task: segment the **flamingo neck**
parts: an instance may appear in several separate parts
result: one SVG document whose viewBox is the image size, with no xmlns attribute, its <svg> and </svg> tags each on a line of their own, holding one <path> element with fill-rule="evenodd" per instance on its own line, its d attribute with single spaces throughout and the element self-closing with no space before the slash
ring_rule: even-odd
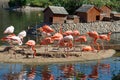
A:
<svg viewBox="0 0 120 80">
<path fill-rule="evenodd" d="M 109 33 L 107 34 L 108 38 L 107 41 L 110 41 L 110 37 L 111 33 Z"/>
<path fill-rule="evenodd" d="M 58 32 L 62 34 L 63 33 L 62 30 L 62 26 L 60 26 L 60 31 Z"/>
</svg>

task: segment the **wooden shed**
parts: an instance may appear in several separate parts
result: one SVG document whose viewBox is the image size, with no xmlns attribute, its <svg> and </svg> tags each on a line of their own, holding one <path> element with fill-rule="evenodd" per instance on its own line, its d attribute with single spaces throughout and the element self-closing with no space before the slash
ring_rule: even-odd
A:
<svg viewBox="0 0 120 80">
<path fill-rule="evenodd" d="M 76 15 L 68 15 L 67 18 L 66 23 L 75 23 L 75 24 L 79 23 L 79 17 Z"/>
<path fill-rule="evenodd" d="M 112 20 L 120 20 L 120 13 L 116 12 L 111 12 L 111 14 L 110 15 Z"/>
<path fill-rule="evenodd" d="M 76 15 L 80 17 L 80 21 L 83 22 L 94 22 L 98 20 L 100 20 L 100 10 L 93 5 L 83 4 L 85 5 L 83 5 L 75 11 Z"/>
<path fill-rule="evenodd" d="M 106 14 L 106 16 L 110 17 L 111 9 L 109 6 L 105 5 L 101 7 L 100 8 L 101 12 L 105 14 Z"/>
<path fill-rule="evenodd" d="M 111 8 L 109 6 L 105 5 L 100 7 L 101 15 L 100 16 L 100 20 L 109 19 L 110 19 Z"/>
<path fill-rule="evenodd" d="M 60 24 L 64 23 L 67 18 L 68 13 L 65 9 L 64 7 L 52 6 L 47 7 L 43 12 L 44 16 L 44 23 L 52 24 L 53 23 L 60 23 Z"/>
</svg>

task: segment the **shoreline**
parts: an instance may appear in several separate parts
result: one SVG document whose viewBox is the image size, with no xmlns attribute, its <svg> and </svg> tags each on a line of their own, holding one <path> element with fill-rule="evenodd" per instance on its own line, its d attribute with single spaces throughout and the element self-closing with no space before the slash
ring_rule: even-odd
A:
<svg viewBox="0 0 120 80">
<path fill-rule="evenodd" d="M 46 8 L 36 7 L 24 6 L 26 7 L 18 8 L 15 7 L 11 8 L 4 8 L 7 10 L 16 11 L 21 12 L 25 12 L 38 11 L 42 11 Z"/>
<path fill-rule="evenodd" d="M 28 59 L 27 57 L 26 59 L 26 55 L 18 54 L 16 54 L 16 58 L 15 59 L 15 55 L 11 54 L 12 53 L 10 50 L 10 53 L 6 52 L 0 52 L 0 62 L 7 63 L 16 63 L 31 64 L 45 64 L 58 63 L 62 63 L 67 62 L 65 63 L 72 62 L 78 62 L 87 61 L 91 61 L 103 59 L 112 57 L 116 52 L 116 51 L 112 49 L 107 49 L 109 50 L 102 50 L 97 53 L 97 52 L 90 51 L 86 52 L 69 52 L 69 54 L 75 54 L 80 56 L 75 56 L 71 55 L 73 56 L 63 57 L 50 57 L 36 56 L 34 59 L 31 54 Z M 61 52 L 52 51 L 54 52 L 47 52 L 50 54 L 55 54 L 53 55 L 58 54 L 64 54 L 64 53 L 60 51 Z M 39 51 L 42 50 L 44 49 L 39 49 Z M 41 52 L 37 53 L 38 54 Z"/>
</svg>

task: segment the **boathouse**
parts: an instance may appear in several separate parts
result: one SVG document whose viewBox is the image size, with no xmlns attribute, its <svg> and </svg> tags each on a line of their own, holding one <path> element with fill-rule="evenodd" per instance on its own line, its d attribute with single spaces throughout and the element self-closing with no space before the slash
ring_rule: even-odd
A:
<svg viewBox="0 0 120 80">
<path fill-rule="evenodd" d="M 44 23 L 50 24 L 57 23 L 63 24 L 66 20 L 67 18 L 68 13 L 65 9 L 64 7 L 53 6 L 49 6 L 43 11 L 44 19 Z"/>
<path fill-rule="evenodd" d="M 105 5 L 103 6 L 102 6 L 99 8 L 101 12 L 100 16 L 100 20 L 108 21 L 112 18 L 110 16 L 111 10 L 111 8 L 109 6 Z"/>
<path fill-rule="evenodd" d="M 98 20 L 100 20 L 100 10 L 93 5 L 83 4 L 82 6 L 75 11 L 75 14 L 80 17 L 80 22 L 94 22 Z"/>
</svg>

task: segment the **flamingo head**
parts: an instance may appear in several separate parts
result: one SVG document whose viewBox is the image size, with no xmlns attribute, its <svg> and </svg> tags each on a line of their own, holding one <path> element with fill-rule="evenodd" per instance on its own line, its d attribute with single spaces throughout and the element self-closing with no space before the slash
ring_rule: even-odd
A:
<svg viewBox="0 0 120 80">
<path fill-rule="evenodd" d="M 113 32 L 109 32 L 108 35 L 111 35 L 112 33 Z"/>
</svg>

